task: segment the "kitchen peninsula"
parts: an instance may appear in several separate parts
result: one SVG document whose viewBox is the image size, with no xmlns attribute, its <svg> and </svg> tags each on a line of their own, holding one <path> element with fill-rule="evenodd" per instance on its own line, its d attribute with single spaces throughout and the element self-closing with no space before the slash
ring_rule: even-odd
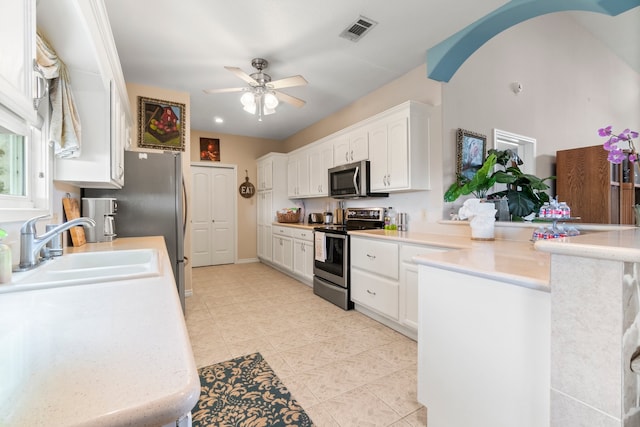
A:
<svg viewBox="0 0 640 427">
<path fill-rule="evenodd" d="M 451 427 L 473 425 L 569 426 L 592 425 L 595 419 L 605 426 L 638 425 L 637 376 L 630 370 L 630 361 L 640 345 L 640 328 L 638 324 L 638 263 L 640 259 L 640 232 L 635 227 L 586 225 L 584 235 L 570 238 L 532 242 L 521 239 L 487 242 L 473 241 L 466 236 L 382 231 L 355 232 L 351 234 L 402 244 L 424 244 L 449 250 L 413 256 L 413 261 L 419 265 L 418 400 L 429 408 L 429 425 Z"/>
</svg>

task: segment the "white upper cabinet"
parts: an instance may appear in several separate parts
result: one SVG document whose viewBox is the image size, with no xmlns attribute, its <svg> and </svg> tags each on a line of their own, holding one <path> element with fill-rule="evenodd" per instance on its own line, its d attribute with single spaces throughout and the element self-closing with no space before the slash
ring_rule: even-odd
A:
<svg viewBox="0 0 640 427">
<path fill-rule="evenodd" d="M 270 158 L 266 158 L 258 162 L 257 173 L 258 180 L 257 184 L 258 186 L 258 190 L 265 190 L 272 189 L 273 183 L 273 160 Z"/>
<path fill-rule="evenodd" d="M 334 153 L 333 158 L 335 166 L 368 159 L 369 152 L 368 139 L 368 133 L 366 129 L 356 129 L 352 131 L 338 136 L 332 139 L 333 143 L 333 149 Z"/>
<path fill-rule="evenodd" d="M 306 197 L 309 196 L 309 150 L 301 150 L 289 156 L 287 173 L 288 185 L 288 198 Z"/>
<path fill-rule="evenodd" d="M 426 105 L 410 101 L 380 115 L 367 126 L 369 130 L 369 157 L 371 169 L 371 190 L 385 192 L 419 190 L 426 190 L 430 188 L 429 162 L 429 117 Z"/>
<path fill-rule="evenodd" d="M 35 74 L 34 70 L 36 29 L 35 20 L 35 0 L 24 0 L 20 1 L 3 1 L 0 17 L 0 50 L 2 59 L 0 61 L 0 104 L 32 124 L 36 123 L 37 115 L 34 105 L 34 85 Z"/>
<path fill-rule="evenodd" d="M 309 195 L 319 197 L 328 195 L 328 169 L 333 166 L 333 146 L 331 141 L 326 141 L 313 148 L 309 152 L 309 177 L 310 175 Z"/>
<path fill-rule="evenodd" d="M 124 79 L 103 0 L 87 0 L 83 1 L 67 0 L 41 0 L 38 4 L 38 27 L 67 66 L 69 73 L 71 90 L 76 102 L 81 124 L 81 135 L 80 156 L 75 158 L 56 158 L 54 164 L 54 179 L 87 188 L 121 188 L 124 184 L 123 150 L 130 145 L 132 118 Z"/>
</svg>

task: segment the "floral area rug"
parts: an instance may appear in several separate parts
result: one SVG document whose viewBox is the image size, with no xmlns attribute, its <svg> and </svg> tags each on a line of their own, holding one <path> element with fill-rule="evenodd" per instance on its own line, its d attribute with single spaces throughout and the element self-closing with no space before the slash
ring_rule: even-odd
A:
<svg viewBox="0 0 640 427">
<path fill-rule="evenodd" d="M 259 353 L 255 353 L 199 369 L 201 392 L 199 400 L 192 411 L 193 427 L 217 426 L 226 427 L 237 426 L 250 427 L 291 426 L 313 426 L 312 422 L 300 405 L 296 402 L 268 364 Z"/>
</svg>

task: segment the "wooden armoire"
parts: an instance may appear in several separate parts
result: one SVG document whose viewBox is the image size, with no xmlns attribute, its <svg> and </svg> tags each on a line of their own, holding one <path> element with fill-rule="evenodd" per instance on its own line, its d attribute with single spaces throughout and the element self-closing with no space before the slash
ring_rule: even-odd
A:
<svg viewBox="0 0 640 427">
<path fill-rule="evenodd" d="M 600 145 L 557 151 L 556 156 L 556 194 L 559 201 L 566 201 L 571 208 L 571 216 L 580 217 L 582 223 L 629 224 L 634 224 L 635 220 L 634 216 L 636 170 L 634 165 L 628 162 L 618 165 L 611 164 L 607 159 L 608 152 Z"/>
</svg>

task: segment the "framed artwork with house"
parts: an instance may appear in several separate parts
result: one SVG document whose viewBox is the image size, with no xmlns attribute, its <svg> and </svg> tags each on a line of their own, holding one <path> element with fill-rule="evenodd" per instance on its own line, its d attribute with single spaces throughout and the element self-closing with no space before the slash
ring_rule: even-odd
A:
<svg viewBox="0 0 640 427">
<path fill-rule="evenodd" d="M 138 146 L 142 148 L 149 148 L 165 150 L 185 151 L 185 135 L 184 131 L 185 115 L 185 104 L 143 97 L 138 97 Z"/>
<path fill-rule="evenodd" d="M 483 163 L 486 150 L 486 136 L 481 134 L 462 129 L 458 129 L 456 134 L 457 154 L 456 171 L 458 175 L 471 180 Z"/>
</svg>

